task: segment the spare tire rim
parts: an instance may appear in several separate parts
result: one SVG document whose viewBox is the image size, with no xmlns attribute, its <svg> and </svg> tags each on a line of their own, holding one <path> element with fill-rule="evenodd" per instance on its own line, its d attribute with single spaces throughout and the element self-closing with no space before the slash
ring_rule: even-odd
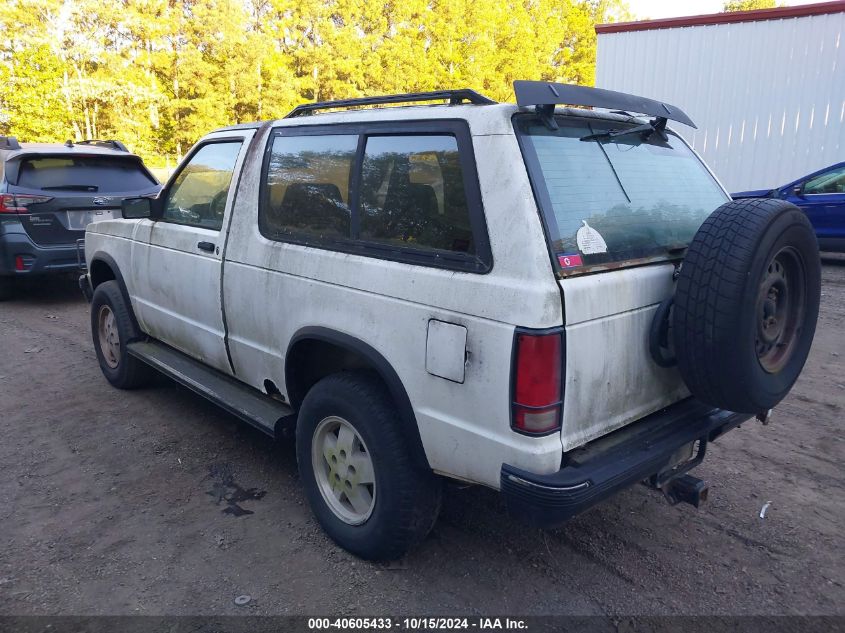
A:
<svg viewBox="0 0 845 633">
<path fill-rule="evenodd" d="M 776 253 L 767 266 L 758 292 L 756 308 L 757 324 L 755 346 L 758 360 L 762 368 L 769 373 L 777 373 L 788 363 L 799 339 L 804 313 L 804 263 L 795 249 L 787 246 Z"/>
<path fill-rule="evenodd" d="M 312 438 L 312 464 L 317 485 L 327 505 L 338 518 L 350 525 L 359 525 L 365 522 L 371 515 L 375 506 L 376 494 L 376 486 L 373 461 L 363 439 L 351 423 L 344 419 L 336 416 L 328 416 L 317 425 Z"/>
<path fill-rule="evenodd" d="M 114 314 L 109 305 L 102 305 L 98 314 L 98 333 L 99 343 L 102 355 L 108 367 L 114 369 L 118 367 L 120 356 L 120 344 L 118 328 Z"/>
</svg>

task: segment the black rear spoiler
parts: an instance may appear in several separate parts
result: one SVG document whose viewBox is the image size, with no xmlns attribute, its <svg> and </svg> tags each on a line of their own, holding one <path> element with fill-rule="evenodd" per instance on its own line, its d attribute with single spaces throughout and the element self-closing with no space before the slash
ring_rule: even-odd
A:
<svg viewBox="0 0 845 633">
<path fill-rule="evenodd" d="M 689 117 L 680 108 L 658 101 L 621 92 L 575 85 L 537 81 L 518 80 L 513 83 L 518 106 L 536 106 L 547 114 L 553 111 L 555 105 L 564 105 L 587 106 L 623 111 L 627 113 L 651 115 L 664 120 L 668 119 L 682 123 L 693 128 L 698 128 Z"/>
</svg>

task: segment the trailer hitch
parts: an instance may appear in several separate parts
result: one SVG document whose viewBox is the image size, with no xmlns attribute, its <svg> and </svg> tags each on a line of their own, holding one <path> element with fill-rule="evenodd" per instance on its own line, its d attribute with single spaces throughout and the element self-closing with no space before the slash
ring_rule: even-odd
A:
<svg viewBox="0 0 845 633">
<path fill-rule="evenodd" d="M 675 505 L 679 503 L 687 503 L 697 508 L 707 500 L 709 490 L 709 486 L 705 481 L 693 476 L 688 473 L 679 477 L 672 479 L 664 484 L 661 489 L 665 497 L 671 505 Z"/>
<path fill-rule="evenodd" d="M 706 436 L 679 449 L 669 460 L 668 464 L 657 473 L 643 482 L 653 489 L 661 491 L 665 499 L 672 505 L 680 503 L 688 503 L 698 508 L 707 500 L 709 487 L 705 481 L 688 474 L 690 470 L 702 462 L 706 452 L 707 440 Z"/>
</svg>

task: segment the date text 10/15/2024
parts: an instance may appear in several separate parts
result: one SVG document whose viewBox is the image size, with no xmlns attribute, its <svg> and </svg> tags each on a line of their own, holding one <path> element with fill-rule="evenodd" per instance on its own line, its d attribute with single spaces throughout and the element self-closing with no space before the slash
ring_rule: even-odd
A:
<svg viewBox="0 0 845 633">
<path fill-rule="evenodd" d="M 308 618 L 308 628 L 313 631 L 328 630 L 420 630 L 424 631 L 437 630 L 477 630 L 482 631 L 505 630 L 527 630 L 527 624 L 524 620 L 516 618 L 484 617 L 467 618 L 429 617 L 406 617 L 402 618 L 380 617 L 353 617 L 349 618 Z"/>
</svg>

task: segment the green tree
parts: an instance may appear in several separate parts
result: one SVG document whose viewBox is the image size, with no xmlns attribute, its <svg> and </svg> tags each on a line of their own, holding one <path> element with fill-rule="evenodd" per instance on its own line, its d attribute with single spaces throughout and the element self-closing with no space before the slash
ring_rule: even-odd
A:
<svg viewBox="0 0 845 633">
<path fill-rule="evenodd" d="M 202 134 L 216 127 L 238 122 L 281 117 L 299 102 L 469 86 L 500 100 L 511 100 L 513 79 L 541 79 L 588 84 L 593 83 L 596 45 L 595 23 L 629 18 L 622 0 L 227 0 L 4 0 L 0 5 L 0 133 L 16 134 L 21 140 L 56 141 L 97 137 L 121 139 L 153 165 L 174 164 Z"/>
<path fill-rule="evenodd" d="M 729 0 L 724 3 L 723 8 L 723 12 L 732 12 L 774 8 L 783 5 L 775 0 Z"/>
</svg>

